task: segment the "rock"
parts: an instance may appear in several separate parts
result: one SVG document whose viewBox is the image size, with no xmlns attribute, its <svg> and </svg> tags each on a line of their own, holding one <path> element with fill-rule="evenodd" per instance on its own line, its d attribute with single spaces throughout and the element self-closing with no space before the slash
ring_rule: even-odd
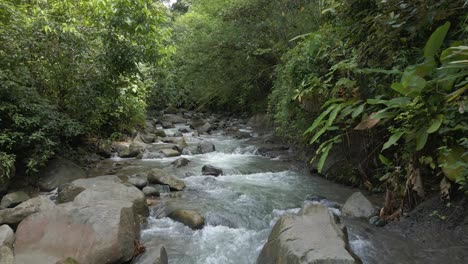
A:
<svg viewBox="0 0 468 264">
<path fill-rule="evenodd" d="M 197 151 L 202 154 L 211 153 L 209 152 L 214 152 L 215 150 L 216 149 L 214 144 L 209 141 L 204 140 L 199 143 L 198 143 L 197 147 Z"/>
<path fill-rule="evenodd" d="M 234 137 L 237 139 L 244 139 L 251 138 L 251 134 L 248 132 L 244 131 L 240 131 L 236 133 Z"/>
<path fill-rule="evenodd" d="M 179 131 L 178 131 L 174 133 L 173 136 L 174 137 L 183 137 L 183 133 Z"/>
<path fill-rule="evenodd" d="M 148 121 L 145 121 L 145 128 L 144 130 L 145 134 L 154 134 L 155 129 L 155 125 L 154 121 L 150 120 L 146 120 Z"/>
<path fill-rule="evenodd" d="M 208 122 L 203 125 L 197 128 L 198 133 L 201 134 L 206 134 L 212 131 L 215 128 Z"/>
<path fill-rule="evenodd" d="M 188 165 L 188 163 L 191 161 L 185 158 L 180 158 L 171 163 L 174 167 L 178 168 Z"/>
<path fill-rule="evenodd" d="M 343 215 L 346 216 L 360 218 L 368 218 L 376 214 L 376 210 L 370 201 L 360 192 L 356 192 L 349 197 L 343 207 L 342 210 Z"/>
<path fill-rule="evenodd" d="M 43 196 L 39 196 L 28 200 L 13 208 L 8 209 L 0 210 L 0 224 L 9 224 L 13 225 L 17 224 L 22 221 L 28 216 L 44 210 L 48 210 L 54 208 L 55 204 L 48 198 Z"/>
<path fill-rule="evenodd" d="M 297 264 L 307 264 L 311 263 L 332 264 L 338 263 L 342 264 L 353 263 L 358 263 L 347 250 L 348 246 L 348 242 L 346 236 L 336 222 L 334 217 L 326 207 L 318 205 L 309 205 L 302 209 L 299 215 L 287 215 L 282 217 L 278 220 L 270 234 L 267 242 L 263 248 L 257 260 L 257 264 L 288 264 L 292 263 Z"/>
<path fill-rule="evenodd" d="M 154 134 L 158 137 L 165 137 L 167 136 L 164 130 L 160 129 L 159 130 L 155 130 Z"/>
<path fill-rule="evenodd" d="M 253 116 L 248 120 L 247 125 L 248 126 L 256 128 L 269 128 L 270 126 L 269 117 L 265 114 L 257 114 Z"/>
<path fill-rule="evenodd" d="M 175 124 L 186 123 L 187 121 L 186 119 L 180 116 L 173 114 L 166 114 L 163 116 L 163 120 L 170 123 Z"/>
<path fill-rule="evenodd" d="M 202 126 L 206 123 L 206 121 L 199 117 L 194 117 L 192 120 L 190 127 L 193 129 L 196 129 Z"/>
<path fill-rule="evenodd" d="M 160 152 L 161 153 L 166 157 L 176 157 L 181 155 L 182 154 L 178 151 L 173 149 L 164 149 L 160 150 Z"/>
<path fill-rule="evenodd" d="M 7 225 L 4 225 L 0 226 L 0 247 L 5 246 L 11 248 L 12 248 L 13 244 L 15 239 L 13 230 Z"/>
<path fill-rule="evenodd" d="M 10 193 L 4 196 L 3 197 L 1 201 L 0 206 L 3 208 L 10 208 L 14 207 L 19 204 L 25 201 L 30 199 L 30 196 L 26 193 L 22 191 L 18 191 L 16 192 Z"/>
<path fill-rule="evenodd" d="M 107 200 L 88 205 L 70 203 L 59 205 L 53 209 L 40 212 L 30 216 L 20 223 L 17 230 L 15 246 L 16 264 L 50 264 L 71 257 L 80 263 L 92 264 L 123 263 L 132 259 L 134 250 L 134 241 L 138 238 L 139 226 L 131 203 L 124 201 L 111 201 Z"/>
<path fill-rule="evenodd" d="M 112 144 L 110 144 L 110 143 L 105 141 L 98 144 L 96 154 L 97 154 L 105 158 L 109 158 L 112 156 L 113 150 Z"/>
<path fill-rule="evenodd" d="M 374 216 L 369 219 L 369 223 L 373 225 L 378 227 L 382 227 L 386 225 L 388 223 L 383 219 L 382 219 L 378 216 Z"/>
<path fill-rule="evenodd" d="M 84 178 L 87 176 L 84 170 L 77 165 L 71 161 L 61 158 L 51 160 L 48 164 L 41 172 L 40 175 L 41 177 L 38 183 L 39 187 L 42 191 L 51 191 L 63 184 L 68 183 L 74 180 Z"/>
<path fill-rule="evenodd" d="M 148 181 L 151 183 L 161 184 L 168 185 L 172 189 L 180 191 L 184 189 L 185 187 L 185 182 L 179 179 L 177 179 L 169 175 L 164 171 L 160 169 L 152 169 L 148 174 Z"/>
<path fill-rule="evenodd" d="M 165 192 L 163 187 L 160 185 L 154 184 L 150 186 L 147 186 L 142 190 L 145 195 L 148 196 L 160 196 L 160 194 Z"/>
<path fill-rule="evenodd" d="M 150 144 L 155 142 L 156 138 L 156 135 L 151 133 L 146 133 L 144 134 L 139 132 L 132 141 L 145 144 Z"/>
<path fill-rule="evenodd" d="M 138 256 L 135 263 L 142 264 L 168 264 L 168 258 L 166 250 L 164 246 L 162 245 L 149 246 L 145 244 L 146 248 L 146 250 L 142 255 Z"/>
<path fill-rule="evenodd" d="M 164 129 L 174 128 L 175 127 L 172 123 L 168 122 L 162 122 L 161 125 Z"/>
<path fill-rule="evenodd" d="M 127 181 L 130 185 L 131 184 L 141 190 L 142 189 L 146 186 L 148 185 L 148 181 L 146 179 L 139 177 L 133 177 L 135 178 L 131 178 Z"/>
<path fill-rule="evenodd" d="M 179 128 L 178 131 L 182 133 L 190 133 L 190 130 L 186 128 Z"/>
<path fill-rule="evenodd" d="M 190 148 L 187 148 L 187 147 L 182 150 L 182 155 L 190 156 L 193 155 L 192 150 L 191 152 Z"/>
<path fill-rule="evenodd" d="M 240 132 L 239 128 L 234 126 L 235 127 L 230 126 L 232 127 L 228 127 L 224 129 L 224 134 L 229 135 L 234 135 Z"/>
<path fill-rule="evenodd" d="M 201 214 L 194 210 L 187 210 L 177 209 L 168 214 L 168 217 L 189 227 L 193 229 L 199 229 L 203 228 L 204 224 L 204 219 L 202 215 L 201 217 Z"/>
<path fill-rule="evenodd" d="M 63 185 L 58 188 L 58 192 L 57 201 L 59 204 L 64 203 L 72 202 L 76 196 L 85 190 L 85 188 L 71 184 L 72 183 L 68 183 Z"/>
<path fill-rule="evenodd" d="M 138 156 L 139 154 L 143 152 L 144 146 L 140 144 L 139 145 L 137 141 L 136 142 L 132 142 L 128 147 L 121 147 L 118 152 L 118 156 L 121 158 L 134 158 Z"/>
<path fill-rule="evenodd" d="M 146 204 L 146 198 L 142 191 L 130 184 L 123 184 L 116 179 L 108 178 L 101 176 L 101 177 L 86 179 L 82 179 L 72 182 L 73 185 L 79 187 L 86 189 L 80 193 L 72 200 L 76 203 L 87 205 L 93 205 L 102 201 L 110 200 L 115 201 L 123 201 L 131 203 L 136 213 L 140 215 L 147 216 L 149 215 L 149 210 Z"/>
<path fill-rule="evenodd" d="M 11 248 L 6 246 L 0 246 L 0 263 L 3 264 L 15 264 L 15 261 L 14 254 Z M 36 262 L 32 262 L 30 263 L 34 263 Z M 17 262 L 16 264 L 18 264 Z"/>
<path fill-rule="evenodd" d="M 208 165 L 204 165 L 202 168 L 202 173 L 203 175 L 207 175 L 218 176 L 223 174 L 223 170 L 220 168 L 214 166 Z"/>
</svg>

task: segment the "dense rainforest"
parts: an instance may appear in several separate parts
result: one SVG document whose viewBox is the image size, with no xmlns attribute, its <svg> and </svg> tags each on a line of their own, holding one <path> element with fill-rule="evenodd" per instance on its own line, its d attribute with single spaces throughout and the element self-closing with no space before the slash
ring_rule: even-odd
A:
<svg viewBox="0 0 468 264">
<path fill-rule="evenodd" d="M 318 172 L 337 181 L 374 190 L 391 190 L 400 197 L 415 197 L 439 190 L 446 197 L 453 191 L 467 192 L 468 188 L 468 119 L 467 115 L 468 63 L 468 2 L 464 0 L 328 0 L 180 0 L 173 4 L 151 0 L 109 0 L 67 1 L 45 0 L 0 0 L 0 176 L 2 182 L 36 173 L 46 162 L 65 149 L 75 147 L 92 138 L 117 139 L 144 125 L 146 113 L 173 107 L 240 115 L 245 114 L 268 113 L 277 135 L 307 151 Z M 337 174 L 325 168 L 333 152 L 344 151 L 347 164 Z M 365 155 L 357 157 L 349 150 L 356 141 Z"/>
</svg>

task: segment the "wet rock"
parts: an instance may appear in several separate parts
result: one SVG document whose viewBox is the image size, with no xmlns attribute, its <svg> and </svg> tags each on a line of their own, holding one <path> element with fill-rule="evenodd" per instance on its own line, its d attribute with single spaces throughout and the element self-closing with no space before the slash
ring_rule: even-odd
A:
<svg viewBox="0 0 468 264">
<path fill-rule="evenodd" d="M 168 214 L 168 217 L 189 227 L 193 229 L 199 229 L 203 228 L 204 224 L 204 219 L 202 215 L 198 212 L 194 210 L 187 210 L 177 209 Z"/>
<path fill-rule="evenodd" d="M 4 196 L 3 197 L 1 201 L 0 206 L 3 208 L 10 208 L 14 207 L 19 204 L 25 201 L 30 199 L 30 196 L 26 193 L 22 191 L 18 191 L 16 192 L 10 193 Z"/>
<path fill-rule="evenodd" d="M 221 168 L 209 165 L 204 165 L 202 168 L 202 175 L 205 175 L 218 176 L 223 174 L 223 170 Z"/>
<path fill-rule="evenodd" d="M 77 204 L 76 202 L 59 205 L 50 210 L 40 212 L 27 218 L 21 222 L 17 229 L 15 246 L 16 264 L 46 264 L 55 263 L 70 256 L 80 263 L 92 264 L 121 263 L 131 260 L 134 252 L 134 241 L 138 238 L 139 226 L 131 203 L 124 201 L 111 201 L 107 200 L 90 205 Z"/>
<path fill-rule="evenodd" d="M 164 108 L 164 113 L 169 114 L 176 114 L 178 113 L 178 109 L 176 107 L 172 106 L 168 106 L 165 110 Z"/>
<path fill-rule="evenodd" d="M 173 114 L 166 114 L 163 116 L 163 120 L 170 123 L 175 124 L 186 123 L 187 121 L 186 119 L 180 116 Z"/>
<path fill-rule="evenodd" d="M 215 127 L 209 123 L 208 122 L 203 125 L 197 128 L 198 133 L 201 134 L 207 134 L 213 130 L 215 129 Z"/>
<path fill-rule="evenodd" d="M 13 244 L 15 239 L 13 230 L 7 225 L 4 225 L 0 226 L 0 246 L 5 246 L 11 248 L 12 248 Z"/>
<path fill-rule="evenodd" d="M 182 155 L 190 156 L 194 154 L 192 151 L 192 148 L 188 147 L 185 147 L 182 151 Z M 196 146 L 194 149 L 196 150 Z"/>
<path fill-rule="evenodd" d="M 313 204 L 320 204 L 330 208 L 340 209 L 341 207 L 341 205 L 340 204 L 333 201 L 329 200 L 323 196 L 319 195 L 311 195 L 306 198 L 306 202 L 309 202 Z"/>
<path fill-rule="evenodd" d="M 141 133 L 137 133 L 137 134 L 133 140 L 135 142 L 141 143 L 144 144 L 149 144 L 154 143 L 156 139 L 156 135 L 152 133 L 144 133 L 146 134 Z"/>
<path fill-rule="evenodd" d="M 137 157 L 140 153 L 142 153 L 144 149 L 146 144 L 144 145 L 138 144 L 138 142 L 131 142 L 133 143 L 128 146 L 123 146 L 119 148 L 118 155 L 121 158 L 133 158 Z"/>
<path fill-rule="evenodd" d="M 376 210 L 375 208 L 369 200 L 360 192 L 356 192 L 350 196 L 344 205 L 342 209 L 342 212 L 344 216 L 354 217 L 359 218 L 368 218 L 376 214 Z"/>
<path fill-rule="evenodd" d="M 160 149 L 160 154 L 161 152 L 164 156 L 165 157 L 176 157 L 181 155 L 182 154 L 178 151 L 173 149 L 162 149 L 161 151 Z"/>
<path fill-rule="evenodd" d="M 216 149 L 214 144 L 209 141 L 205 140 L 204 140 L 199 143 L 198 143 L 197 147 L 197 151 L 202 154 L 211 153 L 209 152 L 214 152 Z"/>
<path fill-rule="evenodd" d="M 15 259 L 14 254 L 11 248 L 6 246 L 0 246 L 0 263 L 3 264 L 15 264 Z M 30 262 L 33 263 L 35 262 Z M 16 264 L 18 264 L 17 262 Z"/>
<path fill-rule="evenodd" d="M 51 160 L 48 164 L 40 173 L 40 179 L 38 183 L 39 188 L 43 191 L 51 191 L 63 184 L 68 183 L 74 180 L 84 178 L 87 176 L 84 170 L 77 165 L 71 161 L 61 158 Z"/>
<path fill-rule="evenodd" d="M 184 189 L 185 187 L 185 182 L 179 179 L 177 179 L 171 176 L 166 172 L 160 169 L 152 169 L 148 174 L 148 182 L 153 183 L 167 185 L 172 189 L 180 191 Z"/>
<path fill-rule="evenodd" d="M 100 142 L 97 147 L 97 149 L 96 153 L 104 158 L 109 158 L 111 157 L 114 150 L 113 149 L 112 144 L 111 144 L 108 142 Z"/>
<path fill-rule="evenodd" d="M 194 117 L 191 122 L 190 127 L 193 129 L 198 129 L 198 128 L 203 126 L 206 122 L 205 120 L 200 117 Z"/>
<path fill-rule="evenodd" d="M 174 128 L 175 127 L 172 123 L 168 122 L 162 122 L 161 125 L 164 129 Z"/>
<path fill-rule="evenodd" d="M 178 131 L 182 133 L 190 133 L 190 130 L 186 128 L 179 128 Z"/>
<path fill-rule="evenodd" d="M 191 161 L 185 158 L 180 158 L 171 163 L 174 167 L 178 168 L 188 165 L 190 162 Z"/>
<path fill-rule="evenodd" d="M 378 227 L 382 227 L 386 225 L 387 223 L 386 221 L 378 216 L 374 216 L 369 219 L 369 223 L 373 225 Z"/>
<path fill-rule="evenodd" d="M 174 133 L 173 136 L 174 137 L 183 137 L 183 133 L 179 131 L 178 131 Z"/>
<path fill-rule="evenodd" d="M 143 264 L 168 264 L 168 256 L 165 247 L 162 245 L 158 245 L 154 246 L 146 246 L 146 251 L 136 259 L 136 263 Z"/>
<path fill-rule="evenodd" d="M 342 264 L 353 263 L 358 263 L 347 250 L 348 246 L 348 242 L 346 236 L 337 223 L 334 217 L 325 206 L 317 205 L 308 205 L 302 209 L 298 215 L 287 215 L 282 217 L 278 220 L 270 234 L 267 242 L 263 248 L 257 260 L 257 264 L 286 264 L 293 263 L 302 264 L 314 263 L 333 264 L 338 263 Z"/>
<path fill-rule="evenodd" d="M 30 199 L 20 204 L 14 208 L 5 209 L 0 211 L 0 224 L 10 224 L 15 225 L 22 221 L 27 217 L 38 212 L 51 209 L 55 207 L 55 205 L 49 198 L 42 196 L 38 196 L 38 197 Z"/>
<path fill-rule="evenodd" d="M 234 126 L 230 126 L 232 127 L 228 127 L 224 129 L 224 134 L 227 135 L 235 135 L 240 132 L 239 128 Z"/>
<path fill-rule="evenodd" d="M 161 193 L 164 193 L 164 188 L 160 185 L 151 185 L 143 188 L 143 193 L 147 196 L 160 196 Z"/>
<path fill-rule="evenodd" d="M 251 134 L 248 132 L 244 131 L 240 131 L 236 133 L 234 137 L 237 139 L 244 139 L 251 138 Z"/>
<path fill-rule="evenodd" d="M 141 190 L 142 189 L 146 186 L 148 185 L 148 181 L 145 179 L 141 177 L 133 177 L 135 178 L 130 178 L 127 182 L 130 184 L 134 185 L 136 187 Z"/>
<path fill-rule="evenodd" d="M 63 259 L 55 263 L 56 264 L 81 264 L 73 258 L 69 257 L 65 259 Z"/>
</svg>

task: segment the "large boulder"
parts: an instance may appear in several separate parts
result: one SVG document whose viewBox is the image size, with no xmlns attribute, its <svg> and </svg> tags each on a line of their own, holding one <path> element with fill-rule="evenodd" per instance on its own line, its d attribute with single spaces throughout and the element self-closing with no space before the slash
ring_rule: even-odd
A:
<svg viewBox="0 0 468 264">
<path fill-rule="evenodd" d="M 185 183 L 183 180 L 177 179 L 171 176 L 166 172 L 160 169 L 155 168 L 151 170 L 148 174 L 147 178 L 150 183 L 160 184 L 167 185 L 172 189 L 179 191 L 183 190 L 185 187 Z"/>
<path fill-rule="evenodd" d="M 154 143 L 156 139 L 156 135 L 153 133 L 143 133 L 139 132 L 135 137 L 133 140 L 133 142 L 136 142 L 140 144 L 141 145 L 145 144 L 149 144 Z"/>
<path fill-rule="evenodd" d="M 16 264 L 51 264 L 70 257 L 81 263 L 94 264 L 103 264 L 122 263 L 132 259 L 134 251 L 134 242 L 138 237 L 139 228 L 134 211 L 130 202 L 115 200 L 117 201 L 103 201 L 88 205 L 70 203 L 59 205 L 52 209 L 32 215 L 20 223 L 17 230 L 15 246 Z"/>
<path fill-rule="evenodd" d="M 78 193 L 73 199 L 75 203 L 92 205 L 106 200 L 121 201 L 126 201 L 132 204 L 136 213 L 147 217 L 149 213 L 145 196 L 141 190 L 130 184 L 123 184 L 119 178 L 111 176 L 102 176 L 100 177 L 85 179 L 80 179 L 72 182 L 71 185 L 76 188 L 80 188 L 84 189 L 83 191 Z M 62 190 L 59 194 L 59 196 L 67 196 L 69 201 L 74 196 L 66 191 L 68 190 Z"/>
<path fill-rule="evenodd" d="M 141 190 L 142 189 L 148 185 L 148 182 L 146 178 L 142 177 L 135 177 L 128 179 L 128 183 L 136 187 Z"/>
<path fill-rule="evenodd" d="M 194 117 L 191 122 L 190 127 L 193 129 L 197 129 L 202 126 L 206 123 L 206 121 L 200 117 Z"/>
<path fill-rule="evenodd" d="M 121 146 L 118 151 L 118 156 L 121 158 L 134 158 L 141 154 L 146 146 L 146 144 L 142 144 L 142 142 L 134 141 L 129 145 L 127 146 Z"/>
<path fill-rule="evenodd" d="M 43 196 L 39 196 L 28 200 L 22 203 L 14 208 L 5 209 L 0 211 L 0 224 L 7 224 L 14 225 L 19 223 L 29 216 L 38 212 L 51 209 L 55 207 L 55 204 L 48 198 Z"/>
<path fill-rule="evenodd" d="M 197 151 L 202 154 L 211 153 L 209 152 L 214 152 L 216 150 L 215 145 L 211 142 L 206 140 L 202 140 L 204 141 L 199 142 L 197 146 Z"/>
<path fill-rule="evenodd" d="M 15 239 L 13 230 L 7 225 L 4 225 L 0 226 L 0 246 L 6 246 L 11 248 L 13 246 L 14 240 Z"/>
<path fill-rule="evenodd" d="M 214 126 L 207 122 L 205 124 L 197 128 L 198 133 L 201 134 L 206 134 L 212 131 L 213 129 L 214 131 Z"/>
<path fill-rule="evenodd" d="M 168 264 L 168 256 L 165 247 L 162 245 L 149 245 L 145 243 L 146 250 L 143 254 L 137 257 L 135 263 L 142 264 Z"/>
<path fill-rule="evenodd" d="M 356 192 L 350 196 L 344 205 L 342 209 L 342 212 L 344 216 L 354 217 L 361 218 L 368 218 L 376 214 L 377 212 L 375 208 L 369 200 L 360 192 Z"/>
<path fill-rule="evenodd" d="M 173 124 L 186 123 L 187 121 L 186 119 L 180 116 L 173 114 L 166 114 L 163 116 L 163 120 L 167 122 L 169 122 Z"/>
<path fill-rule="evenodd" d="M 257 264 L 307 264 L 311 263 L 332 264 L 347 264 L 358 263 L 347 249 L 348 245 L 347 237 L 336 222 L 335 218 L 326 207 L 319 205 L 309 205 L 302 209 L 299 215 L 287 215 L 280 218 L 275 225 L 270 235 L 257 260 Z"/>
<path fill-rule="evenodd" d="M 161 185 L 157 184 L 153 184 L 148 186 L 147 186 L 142 189 L 143 193 L 147 196 L 160 196 L 160 194 L 165 192 L 164 187 Z"/>
<path fill-rule="evenodd" d="M 204 165 L 202 168 L 202 175 L 207 175 L 218 176 L 223 174 L 223 170 L 220 168 L 210 165 Z"/>
<path fill-rule="evenodd" d="M 191 161 L 185 158 L 180 158 L 171 163 L 174 167 L 178 168 L 188 165 L 190 162 Z"/>
<path fill-rule="evenodd" d="M 170 122 L 165 121 L 161 123 L 161 126 L 165 129 L 174 128 L 175 126 Z"/>
<path fill-rule="evenodd" d="M 2 208 L 10 208 L 14 207 L 19 204 L 25 201 L 30 199 L 30 196 L 26 193 L 23 191 L 18 191 L 16 192 L 10 193 L 4 196 L 3 197 L 1 201 L 0 206 Z"/>
<path fill-rule="evenodd" d="M 68 183 L 77 179 L 86 178 L 86 174 L 84 170 L 74 163 L 72 161 L 60 158 L 58 158 L 49 162 L 49 164 L 41 171 L 40 175 L 41 177 L 38 183 L 40 189 L 44 191 L 51 191 L 63 184 Z"/>
<path fill-rule="evenodd" d="M 199 229 L 203 228 L 205 221 L 202 215 L 198 212 L 194 210 L 190 210 L 176 209 L 169 213 L 168 217 L 189 227 L 193 229 Z"/>
<path fill-rule="evenodd" d="M 11 248 L 6 246 L 0 246 L 0 263 L 3 264 L 15 264 L 15 261 L 14 254 Z M 34 263 L 36 262 L 32 262 L 30 263 Z M 17 262 L 16 264 L 18 264 Z"/>
</svg>

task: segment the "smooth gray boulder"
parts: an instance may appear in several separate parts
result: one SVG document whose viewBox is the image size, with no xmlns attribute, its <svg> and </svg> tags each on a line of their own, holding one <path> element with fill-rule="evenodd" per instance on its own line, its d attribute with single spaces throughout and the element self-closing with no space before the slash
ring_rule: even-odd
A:
<svg viewBox="0 0 468 264">
<path fill-rule="evenodd" d="M 4 225 L 0 226 L 0 246 L 6 246 L 11 248 L 13 245 L 15 237 L 14 236 L 14 231 L 7 225 Z"/>
<path fill-rule="evenodd" d="M 129 178 L 127 182 L 132 185 L 136 187 L 141 190 L 148 185 L 148 180 L 142 177 L 135 177 L 133 178 Z"/>
<path fill-rule="evenodd" d="M 148 172 L 148 174 L 147 178 L 150 183 L 153 183 L 167 185 L 172 189 L 179 191 L 183 190 L 185 187 L 185 183 L 183 180 L 177 179 L 171 176 L 166 172 L 160 169 L 155 168 Z"/>
<path fill-rule="evenodd" d="M 207 134 L 213 130 L 214 128 L 214 126 L 207 122 L 201 126 L 197 128 L 197 130 L 199 134 Z"/>
<path fill-rule="evenodd" d="M 263 248 L 257 260 L 257 264 L 308 264 L 312 263 L 329 264 L 351 264 L 358 263 L 347 249 L 348 245 L 347 237 L 337 223 L 334 217 L 325 206 L 318 205 L 306 205 L 298 215 L 287 215 L 282 217 L 278 220 L 270 234 L 267 242 Z"/>
<path fill-rule="evenodd" d="M 71 257 L 80 263 L 93 264 L 109 264 L 126 262 L 132 259 L 134 251 L 134 241 L 138 238 L 139 228 L 131 202 L 118 200 L 116 201 L 105 201 L 84 205 L 73 202 L 56 206 L 54 209 L 40 212 L 30 216 L 20 223 L 17 230 L 15 244 L 16 264 L 50 264 Z"/>
<path fill-rule="evenodd" d="M 147 145 L 142 142 L 136 141 L 133 141 L 130 145 L 126 146 L 122 146 L 119 148 L 118 155 L 121 158 L 134 158 L 141 154 L 144 150 L 146 146 Z"/>
<path fill-rule="evenodd" d="M 164 129 L 174 128 L 175 126 L 170 122 L 164 121 L 166 122 L 162 122 L 161 125 Z"/>
<path fill-rule="evenodd" d="M 202 154 L 211 153 L 209 152 L 214 152 L 216 150 L 215 145 L 211 142 L 206 140 L 202 140 L 204 141 L 199 142 L 197 146 L 197 151 Z"/>
<path fill-rule="evenodd" d="M 343 206 L 342 211 L 343 215 L 346 216 L 360 218 L 368 218 L 376 214 L 377 212 L 376 208 L 375 208 L 369 200 L 360 192 L 356 192 L 351 195 L 347 200 Z"/>
<path fill-rule="evenodd" d="M 202 168 L 202 175 L 205 175 L 218 176 L 223 174 L 223 170 L 220 168 L 214 166 L 208 165 L 204 165 Z"/>
<path fill-rule="evenodd" d="M 23 202 L 30 199 L 31 198 L 28 194 L 23 191 L 19 191 L 11 193 L 5 195 L 2 199 L 0 205 L 0 207 L 5 208 L 10 208 L 14 207 Z"/>
<path fill-rule="evenodd" d="M 147 186 L 142 189 L 143 193 L 147 196 L 160 196 L 160 194 L 164 192 L 162 186 L 160 185 L 150 185 L 152 186 Z"/>
<path fill-rule="evenodd" d="M 0 224 L 10 224 L 14 225 L 19 223 L 29 216 L 38 212 L 51 209 L 55 207 L 55 205 L 49 198 L 42 196 L 37 197 L 33 198 L 24 202 L 20 204 L 14 208 L 5 209 L 0 211 Z"/>
<path fill-rule="evenodd" d="M 126 201 L 132 203 L 133 206 L 136 213 L 144 216 L 148 216 L 149 212 L 145 196 L 141 190 L 130 184 L 123 184 L 119 178 L 111 176 L 101 176 L 96 178 L 82 179 L 71 182 L 73 186 L 84 188 L 85 190 L 79 193 L 73 200 L 75 203 L 92 205 L 101 201 L 109 200 L 118 201 Z"/>
<path fill-rule="evenodd" d="M 205 221 L 203 217 L 199 212 L 194 210 L 190 210 L 176 209 L 169 213 L 168 217 L 189 227 L 193 229 L 199 229 L 203 228 Z"/>
<path fill-rule="evenodd" d="M 3 264 L 15 264 L 15 259 L 13 251 L 10 247 L 4 246 L 0 246 L 0 263 Z M 30 262 L 33 263 L 35 262 Z M 18 264 L 17 262 L 16 264 Z"/>
<path fill-rule="evenodd" d="M 40 172 L 40 178 L 38 184 L 39 188 L 44 191 L 51 191 L 63 184 L 68 183 L 77 179 L 86 178 L 87 176 L 84 170 L 80 167 L 71 161 L 62 158 L 58 158 L 49 162 L 47 166 Z"/>
</svg>

